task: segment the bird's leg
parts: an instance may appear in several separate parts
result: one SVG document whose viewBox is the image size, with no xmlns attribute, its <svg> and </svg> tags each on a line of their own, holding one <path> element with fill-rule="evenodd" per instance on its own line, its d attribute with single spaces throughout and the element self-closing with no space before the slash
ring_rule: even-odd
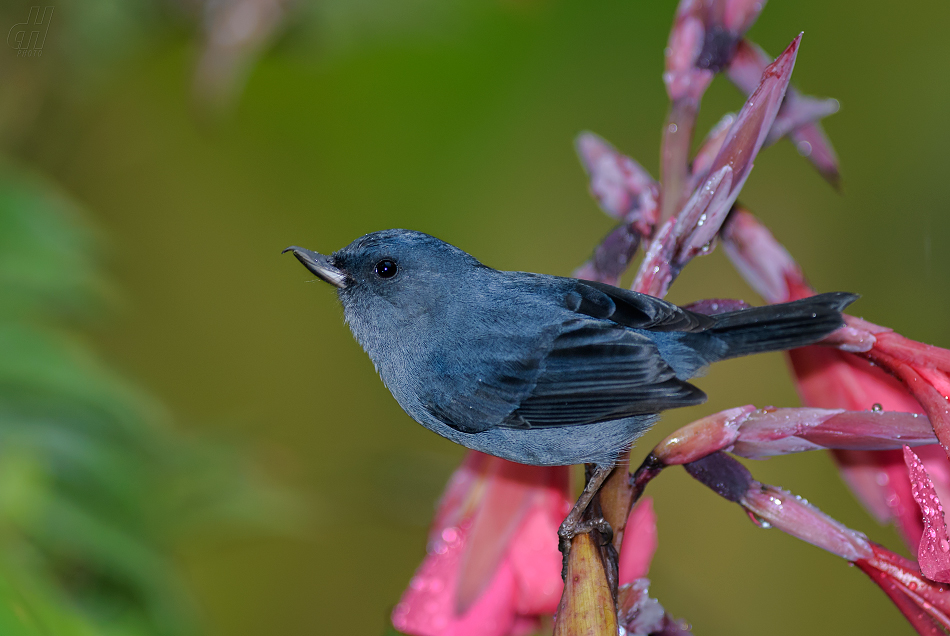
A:
<svg viewBox="0 0 950 636">
<path fill-rule="evenodd" d="M 596 465 L 589 477 L 583 491 L 572 509 L 562 523 L 558 530 L 559 542 L 559 548 L 563 556 L 562 576 L 566 575 L 568 559 L 572 539 L 579 534 L 586 533 L 594 529 L 598 530 L 605 538 L 608 543 L 612 536 L 612 531 L 606 521 L 599 514 L 597 519 L 584 519 L 593 499 L 613 470 L 613 466 L 605 465 Z"/>
</svg>

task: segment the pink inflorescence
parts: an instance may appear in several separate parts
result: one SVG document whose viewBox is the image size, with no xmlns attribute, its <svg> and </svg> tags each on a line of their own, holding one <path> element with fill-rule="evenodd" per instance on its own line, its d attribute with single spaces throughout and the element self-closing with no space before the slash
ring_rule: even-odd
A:
<svg viewBox="0 0 950 636">
<path fill-rule="evenodd" d="M 667 466 L 680 465 L 719 495 L 741 506 L 758 523 L 774 527 L 852 562 L 875 581 L 921 635 L 950 632 L 950 541 L 941 502 L 950 500 L 950 351 L 907 339 L 889 329 L 847 315 L 844 325 L 820 344 L 791 351 L 788 358 L 805 409 L 741 406 L 708 416 L 675 432 L 655 448 L 632 479 L 633 499 Z M 763 0 L 680 0 L 667 46 L 663 79 L 672 105 L 663 129 L 659 180 L 593 132 L 580 134 L 576 146 L 595 200 L 618 223 L 574 275 L 616 285 L 643 247 L 644 255 L 632 289 L 662 297 L 688 262 L 721 244 L 738 271 L 769 304 L 790 301 L 815 294 L 793 257 L 737 199 L 760 149 L 787 137 L 830 183 L 838 184 L 838 159 L 819 122 L 839 108 L 836 100 L 805 96 L 789 84 L 802 38 L 799 34 L 775 60 L 745 36 L 765 4 Z M 556 530 L 572 503 L 567 468 L 527 467 L 471 452 L 448 485 L 432 527 L 427 555 L 391 616 L 396 629 L 417 636 L 512 636 L 530 633 L 558 608 L 580 606 L 558 599 L 579 585 L 563 586 Z M 732 455 L 754 458 L 829 449 L 849 487 L 879 521 L 895 523 L 920 563 L 904 559 L 781 488 L 758 482 Z M 651 500 L 644 499 L 630 511 L 619 556 L 616 624 L 626 634 L 684 634 L 688 626 L 669 617 L 657 600 L 649 598 L 647 572 L 659 539 Z M 723 116 L 691 157 L 693 135 L 701 99 L 717 73 L 723 73 L 749 98 L 737 114 Z M 742 301 L 718 299 L 694 303 L 692 310 L 711 314 L 743 308 Z"/>
<path fill-rule="evenodd" d="M 567 467 L 524 466 L 472 451 L 450 480 L 439 507 L 430 535 L 426 556 L 392 614 L 393 625 L 402 632 L 419 636 L 506 636 L 530 632 L 536 628 L 540 616 L 554 614 L 561 592 L 561 558 L 557 545 L 557 528 L 570 508 Z"/>
</svg>

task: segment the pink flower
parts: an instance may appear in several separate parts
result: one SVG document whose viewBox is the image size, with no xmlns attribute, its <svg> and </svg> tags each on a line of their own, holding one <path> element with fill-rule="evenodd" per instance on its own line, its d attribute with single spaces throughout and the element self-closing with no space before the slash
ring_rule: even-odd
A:
<svg viewBox="0 0 950 636">
<path fill-rule="evenodd" d="M 619 563 L 619 585 L 626 585 L 646 576 L 658 544 L 656 518 L 651 497 L 644 497 L 632 509 L 625 528 Z"/>
<path fill-rule="evenodd" d="M 671 636 L 690 633 L 688 625 L 670 617 L 658 601 L 648 595 L 650 582 L 646 577 L 658 543 L 656 519 L 651 497 L 643 497 L 631 511 L 626 525 L 619 562 L 619 576 L 618 607 L 620 620 L 627 633 L 632 636 L 642 635 Z"/>
<path fill-rule="evenodd" d="M 644 258 L 633 287 L 638 291 L 663 298 L 672 282 L 689 260 L 708 251 L 753 166 L 753 161 L 763 144 L 782 103 L 794 66 L 801 39 L 800 34 L 775 61 L 765 69 L 758 87 L 749 98 L 722 139 L 715 157 L 710 163 L 706 177 L 695 189 L 678 214 L 669 220 L 659 229 Z"/>
<path fill-rule="evenodd" d="M 584 167 L 590 178 L 590 191 L 604 211 L 612 217 L 622 221 L 597 247 L 592 258 L 575 272 L 576 277 L 613 284 L 617 284 L 638 249 L 642 239 L 651 237 L 659 212 L 657 204 L 659 194 L 659 186 L 648 173 L 638 163 L 615 150 L 611 145 L 593 133 L 583 133 L 578 138 L 576 144 L 578 154 Z"/>
<path fill-rule="evenodd" d="M 757 523 L 774 527 L 852 562 L 868 575 L 886 593 L 921 636 L 938 636 L 950 629 L 950 586 L 922 575 L 916 563 L 900 556 L 867 539 L 864 534 L 847 528 L 805 501 L 777 488 L 756 482 L 745 467 L 724 453 L 717 452 L 684 465 L 691 475 L 724 497 L 741 505 Z M 919 462 L 913 462 L 913 452 L 906 448 L 911 475 L 916 485 L 925 486 L 926 477 Z M 918 491 L 931 506 L 935 500 L 923 488 Z M 941 535 L 935 532 L 936 549 L 942 555 Z M 946 538 L 946 531 L 941 512 L 938 519 Z"/>
<path fill-rule="evenodd" d="M 872 556 L 856 560 L 854 563 L 872 579 L 890 598 L 920 635 L 935 636 L 945 634 L 950 627 L 950 586 L 932 581 L 921 575 L 916 563 L 900 556 L 874 543 L 869 543 L 873 551 Z"/>
<path fill-rule="evenodd" d="M 562 591 L 561 556 L 557 548 L 557 528 L 572 505 L 568 493 L 568 468 L 525 466 L 471 451 L 449 482 L 434 520 L 426 556 L 392 614 L 393 624 L 399 631 L 416 636 L 513 636 L 531 633 L 538 627 L 538 617 L 555 614 Z M 629 514 L 620 561 L 620 583 L 629 584 L 645 577 L 657 545 L 656 519 L 650 498 L 645 498 Z"/>
<path fill-rule="evenodd" d="M 774 143 L 784 136 L 788 136 L 802 155 L 806 157 L 830 183 L 837 186 L 840 179 L 837 157 L 818 120 L 838 111 L 839 105 L 836 99 L 820 99 L 800 94 L 794 87 L 790 87 L 766 141 L 766 146 Z M 730 80 L 747 95 L 751 94 L 757 86 L 763 70 L 772 62 L 772 58 L 758 46 L 746 40 L 738 43 L 727 71 Z"/>
<path fill-rule="evenodd" d="M 939 439 L 947 439 L 941 433 L 950 429 L 946 395 L 950 395 L 947 373 L 950 368 L 950 351 L 909 340 L 884 328 L 850 317 L 847 326 L 834 334 L 839 348 L 815 346 L 793 350 L 788 354 L 802 400 L 806 405 L 830 409 L 895 411 L 927 414 Z M 908 544 L 916 550 L 924 529 L 915 504 L 901 451 L 833 450 L 833 454 L 846 481 L 868 509 L 880 522 L 895 521 Z M 770 302 L 784 302 L 814 294 L 799 266 L 763 225 L 745 210 L 736 209 L 722 231 L 724 247 L 733 263 L 757 292 Z M 934 486 L 942 498 L 950 495 L 950 464 L 943 449 L 937 445 L 919 447 L 917 452 L 934 478 Z"/>
<path fill-rule="evenodd" d="M 682 0 L 678 6 L 665 54 L 664 83 L 671 101 L 671 108 L 664 131 L 661 158 L 662 192 L 661 199 L 661 220 L 669 219 L 679 211 L 690 193 L 686 188 L 688 180 L 688 160 L 693 132 L 702 97 L 716 73 L 727 67 L 734 54 L 736 46 L 746 30 L 752 26 L 765 3 L 757 0 Z"/>
<path fill-rule="evenodd" d="M 554 614 L 562 591 L 560 554 L 558 550 L 557 528 L 572 506 L 568 485 L 568 468 L 525 466 L 471 451 L 448 484 L 432 526 L 426 556 L 392 614 L 393 624 L 399 631 L 416 636 L 512 636 L 531 633 L 537 626 L 537 616 Z"/>
<path fill-rule="evenodd" d="M 726 67 L 734 55 L 737 44 L 746 30 L 752 26 L 765 3 L 757 0 L 683 0 L 679 4 L 668 44 L 664 79 L 670 99 L 675 102 L 684 99 L 699 100 L 715 73 Z"/>
<path fill-rule="evenodd" d="M 924 464 L 909 447 L 904 446 L 903 452 L 913 490 L 913 495 L 923 514 L 924 531 L 918 549 L 918 559 L 922 573 L 932 580 L 950 584 L 950 541 L 942 504 Z"/>
</svg>

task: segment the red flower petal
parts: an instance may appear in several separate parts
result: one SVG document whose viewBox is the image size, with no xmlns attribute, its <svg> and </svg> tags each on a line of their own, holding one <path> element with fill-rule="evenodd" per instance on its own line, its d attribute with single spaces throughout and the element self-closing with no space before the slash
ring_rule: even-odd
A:
<svg viewBox="0 0 950 636">
<path fill-rule="evenodd" d="M 430 552 L 417 571 L 403 597 L 394 609 L 391 617 L 394 627 L 399 631 L 416 636 L 507 636 L 511 631 L 515 618 L 515 578 L 509 560 L 503 560 L 495 572 L 490 585 L 471 607 L 462 615 L 455 614 L 455 601 L 459 571 L 467 537 L 467 528 L 445 529 L 445 540 L 440 540 L 430 547 Z"/>
<path fill-rule="evenodd" d="M 913 495 L 923 515 L 924 529 L 918 549 L 918 560 L 922 573 L 932 580 L 950 584 L 950 542 L 942 506 L 930 477 L 922 462 L 909 447 L 904 446 L 903 452 L 912 486 Z"/>
<path fill-rule="evenodd" d="M 627 523 L 619 558 L 619 584 L 624 585 L 646 576 L 658 544 L 656 518 L 651 497 L 644 497 L 631 511 Z"/>
</svg>

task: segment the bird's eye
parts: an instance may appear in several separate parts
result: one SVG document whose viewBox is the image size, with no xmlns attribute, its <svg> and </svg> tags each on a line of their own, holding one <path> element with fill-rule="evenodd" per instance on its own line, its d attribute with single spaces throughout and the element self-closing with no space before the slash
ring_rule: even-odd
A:
<svg viewBox="0 0 950 636">
<path fill-rule="evenodd" d="M 394 277 L 397 272 L 397 265 L 395 261 L 389 259 L 385 259 L 378 262 L 375 267 L 375 271 L 378 276 L 385 279 Z"/>
</svg>

